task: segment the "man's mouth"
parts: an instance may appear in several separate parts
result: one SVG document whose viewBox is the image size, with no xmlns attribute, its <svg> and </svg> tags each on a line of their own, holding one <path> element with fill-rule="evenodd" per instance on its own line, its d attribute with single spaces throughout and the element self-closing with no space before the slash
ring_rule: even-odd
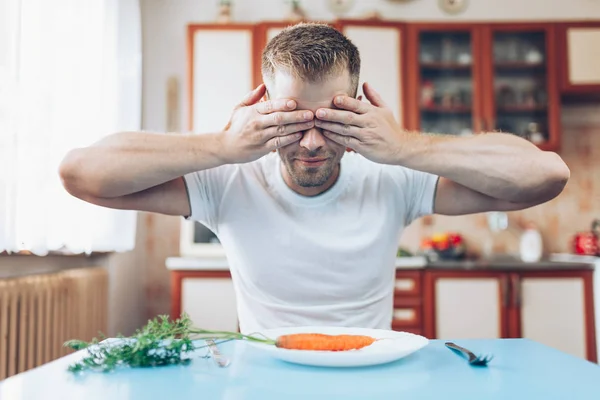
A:
<svg viewBox="0 0 600 400">
<path fill-rule="evenodd" d="M 315 167 L 323 164 L 326 162 L 327 158 L 297 158 L 296 160 L 302 164 L 302 165 Z"/>
</svg>

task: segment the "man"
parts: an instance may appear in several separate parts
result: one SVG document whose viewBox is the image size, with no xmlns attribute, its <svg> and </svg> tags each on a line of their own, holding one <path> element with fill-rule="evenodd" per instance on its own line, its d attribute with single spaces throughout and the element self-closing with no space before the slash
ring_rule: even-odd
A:
<svg viewBox="0 0 600 400">
<path fill-rule="evenodd" d="M 560 194 L 570 175 L 569 169 L 556 154 L 542 151 L 528 142 L 513 135 L 492 133 L 465 138 L 431 136 L 402 130 L 374 88 L 365 83 L 362 90 L 371 104 L 356 99 L 360 64 L 357 48 L 340 33 L 326 25 L 303 24 L 288 28 L 270 41 L 263 54 L 262 70 L 264 83 L 250 93 L 235 110 L 225 131 L 202 135 L 174 135 L 127 132 L 113 134 L 88 148 L 74 149 L 64 160 L 59 170 L 65 187 L 72 195 L 101 206 L 178 215 L 203 222 L 218 235 L 227 253 L 237 297 L 241 332 L 293 325 L 332 325 L 390 329 L 393 293 L 394 261 L 401 229 L 420 216 L 433 213 L 456 215 L 494 210 L 517 210 L 545 202 Z"/>
</svg>

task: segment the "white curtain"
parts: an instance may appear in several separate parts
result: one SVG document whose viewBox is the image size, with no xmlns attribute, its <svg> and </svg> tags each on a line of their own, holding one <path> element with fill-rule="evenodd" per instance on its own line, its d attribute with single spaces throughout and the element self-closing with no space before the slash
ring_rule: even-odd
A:
<svg viewBox="0 0 600 400">
<path fill-rule="evenodd" d="M 0 7 L 0 251 L 16 252 L 25 250 L 41 256 L 53 251 L 76 253 L 89 253 L 93 251 L 125 251 L 133 248 L 135 240 L 136 214 L 132 211 L 117 211 L 88 204 L 69 195 L 62 186 L 58 174 L 58 165 L 69 149 L 89 145 L 106 135 L 121 130 L 139 130 L 141 115 L 141 26 L 138 0 L 2 0 Z"/>
</svg>

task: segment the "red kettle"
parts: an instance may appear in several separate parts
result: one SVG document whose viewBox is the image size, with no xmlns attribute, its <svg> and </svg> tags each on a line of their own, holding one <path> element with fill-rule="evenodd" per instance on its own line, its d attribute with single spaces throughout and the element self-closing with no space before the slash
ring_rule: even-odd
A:
<svg viewBox="0 0 600 400">
<path fill-rule="evenodd" d="M 572 242 L 572 250 L 575 254 L 584 255 L 596 256 L 600 256 L 600 220 L 597 219 L 592 222 L 591 231 L 587 232 L 580 232 L 575 235 Z"/>
</svg>

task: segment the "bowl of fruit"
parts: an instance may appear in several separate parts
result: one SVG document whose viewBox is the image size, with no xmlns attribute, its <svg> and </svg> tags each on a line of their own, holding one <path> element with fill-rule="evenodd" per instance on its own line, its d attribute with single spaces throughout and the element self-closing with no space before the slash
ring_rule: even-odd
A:
<svg viewBox="0 0 600 400">
<path fill-rule="evenodd" d="M 435 234 L 430 237 L 423 238 L 420 245 L 420 251 L 426 256 L 429 261 L 446 260 L 461 260 L 465 258 L 466 254 L 466 248 L 464 239 L 460 234 L 451 232 L 447 233 L 441 233 Z"/>
</svg>

